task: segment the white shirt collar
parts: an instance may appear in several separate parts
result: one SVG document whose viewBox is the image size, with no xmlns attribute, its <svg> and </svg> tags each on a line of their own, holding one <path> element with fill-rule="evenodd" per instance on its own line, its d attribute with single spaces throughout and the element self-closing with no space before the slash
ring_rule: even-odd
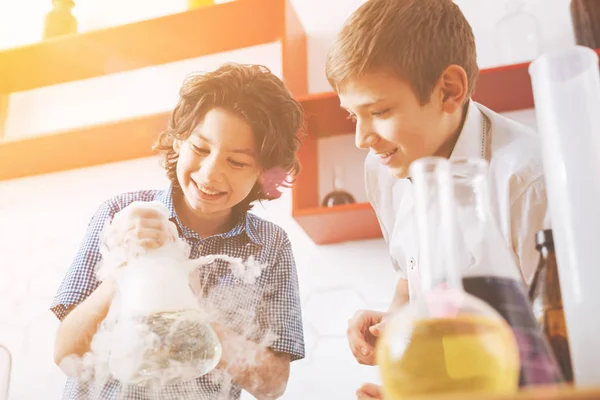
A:
<svg viewBox="0 0 600 400">
<path fill-rule="evenodd" d="M 463 127 L 456 143 L 450 157 L 452 159 L 461 157 L 478 158 L 482 158 L 483 136 L 483 119 L 484 117 L 474 101 L 470 100 L 467 109 L 467 113 Z"/>
</svg>

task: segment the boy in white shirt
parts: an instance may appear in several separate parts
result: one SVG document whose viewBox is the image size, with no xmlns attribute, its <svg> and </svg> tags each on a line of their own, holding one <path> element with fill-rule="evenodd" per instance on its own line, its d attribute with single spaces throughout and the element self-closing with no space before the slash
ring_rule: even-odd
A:
<svg viewBox="0 0 600 400">
<path fill-rule="evenodd" d="M 338 35 L 328 55 L 326 70 L 329 82 L 339 95 L 341 105 L 356 122 L 356 146 L 370 151 L 365 163 L 367 195 L 376 212 L 395 267 L 400 277 L 390 310 L 417 295 L 418 269 L 418 246 L 414 232 L 412 184 L 408 176 L 409 166 L 415 160 L 428 156 L 485 158 L 490 162 L 489 176 L 493 212 L 526 282 L 530 284 L 537 262 L 534 233 L 549 226 L 546 194 L 538 139 L 532 130 L 508 119 L 471 100 L 479 70 L 476 61 L 476 49 L 472 29 L 458 7 L 450 0 L 369 0 L 352 15 Z M 386 313 L 360 309 L 349 322 L 348 339 L 355 358 L 362 364 L 374 365 L 374 349 L 382 320 Z M 367 385 L 357 391 L 359 398 L 381 398 L 381 393 L 375 385 Z"/>
</svg>

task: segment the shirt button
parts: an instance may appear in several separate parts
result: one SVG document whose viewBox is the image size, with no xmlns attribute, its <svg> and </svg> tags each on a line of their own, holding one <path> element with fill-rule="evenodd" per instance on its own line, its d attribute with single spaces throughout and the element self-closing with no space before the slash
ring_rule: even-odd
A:
<svg viewBox="0 0 600 400">
<path fill-rule="evenodd" d="M 416 265 L 416 261 L 414 257 L 410 257 L 409 261 L 409 265 L 411 269 L 414 269 Z"/>
</svg>

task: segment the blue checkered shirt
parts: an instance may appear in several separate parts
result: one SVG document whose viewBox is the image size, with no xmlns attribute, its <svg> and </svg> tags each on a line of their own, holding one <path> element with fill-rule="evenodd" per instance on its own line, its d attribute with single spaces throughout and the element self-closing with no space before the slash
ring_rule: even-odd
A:
<svg viewBox="0 0 600 400">
<path fill-rule="evenodd" d="M 190 258 L 214 254 L 224 254 L 245 259 L 253 255 L 258 262 L 268 265 L 253 287 L 252 291 L 242 290 L 245 284 L 234 277 L 226 263 L 217 261 L 215 267 L 201 273 L 195 278 L 202 281 L 199 300 L 212 299 L 211 305 L 227 304 L 222 312 L 231 328 L 250 322 L 243 319 L 251 315 L 254 325 L 277 334 L 277 339 L 268 346 L 273 350 L 290 354 L 292 360 L 303 358 L 305 354 L 297 273 L 289 239 L 283 229 L 250 213 L 244 213 L 231 231 L 203 239 L 180 222 L 173 205 L 171 186 L 165 190 L 150 190 L 126 193 L 115 197 L 103 203 L 90 221 L 86 234 L 73 262 L 66 274 L 50 308 L 60 320 L 64 318 L 70 306 L 77 305 L 89 296 L 99 285 L 94 271 L 101 258 L 99 247 L 99 235 L 107 220 L 111 220 L 115 214 L 134 201 L 160 201 L 170 210 L 170 218 L 177 226 L 180 234 L 191 246 Z M 146 388 L 133 386 L 123 387 L 114 379 L 101 387 L 82 382 L 73 377 L 68 377 L 63 399 L 132 399 L 136 400 L 157 399 L 238 399 L 241 394 L 241 387 L 220 380 L 222 375 L 215 371 L 195 380 L 165 387 L 159 392 L 151 392 Z M 229 297 L 220 300 L 218 296 L 220 290 Z"/>
</svg>

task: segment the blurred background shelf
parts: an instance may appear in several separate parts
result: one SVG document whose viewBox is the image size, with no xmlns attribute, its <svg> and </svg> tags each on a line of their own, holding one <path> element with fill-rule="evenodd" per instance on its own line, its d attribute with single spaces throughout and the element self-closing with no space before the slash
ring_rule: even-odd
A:
<svg viewBox="0 0 600 400">
<path fill-rule="evenodd" d="M 241 48 L 281 41 L 282 79 L 306 109 L 307 135 L 299 154 L 302 170 L 292 190 L 292 215 L 316 244 L 322 244 L 382 237 L 376 216 L 369 204 L 364 202 L 334 207 L 322 207 L 319 190 L 320 172 L 318 143 L 322 139 L 353 134 L 354 125 L 340 107 L 337 95 L 331 92 L 308 95 L 306 34 L 289 0 L 239 0 L 119 26 L 46 40 L 36 44 L 0 51 L 0 122 L 6 114 L 8 94 L 37 88 L 144 68 Z M 87 126 L 47 135 L 11 140 L 1 140 L 2 124 L 0 123 L 0 180 L 11 179 L 150 156 L 152 146 L 157 136 L 167 125 L 169 113 L 165 112 L 92 126 Z M 529 63 L 523 63 L 481 70 L 473 98 L 496 112 L 506 112 L 534 108 L 530 77 L 528 71 Z M 223 26 L 235 28 L 223 31 Z M 351 179 L 364 179 L 353 175 Z"/>
<path fill-rule="evenodd" d="M 149 67 L 236 49 L 276 42 L 281 42 L 281 63 L 282 79 L 295 96 L 306 95 L 308 88 L 306 34 L 289 0 L 238 0 L 142 21 L 93 31 L 54 38 L 30 45 L 0 51 L 0 180 L 4 180 L 150 156 L 152 145 L 159 133 L 167 127 L 169 112 L 149 115 L 91 126 L 87 126 L 14 140 L 2 139 L 2 134 L 8 111 L 9 94 L 33 89 Z"/>
<path fill-rule="evenodd" d="M 381 231 L 374 211 L 369 203 L 359 203 L 329 207 L 322 207 L 319 192 L 319 166 L 318 143 L 319 139 L 340 135 L 354 134 L 354 123 L 348 119 L 348 113 L 340 108 L 338 96 L 334 93 L 321 93 L 300 98 L 306 113 L 306 124 L 307 136 L 299 152 L 299 158 L 303 169 L 298 177 L 292 190 L 292 215 L 316 244 L 336 243 L 345 241 L 377 238 L 381 237 Z M 352 178 L 363 180 L 363 175 Z"/>
<path fill-rule="evenodd" d="M 307 92 L 306 75 L 306 39 L 305 33 L 295 12 L 288 0 L 239 0 L 231 2 L 204 7 L 162 17 L 108 28 L 44 40 L 34 44 L 0 51 L 0 93 L 11 93 L 148 67 L 278 41 L 283 41 L 283 57 L 286 82 L 291 89 L 301 95 Z"/>
<path fill-rule="evenodd" d="M 528 70 L 530 63 L 517 64 L 485 69 L 481 70 L 473 97 L 474 100 L 499 113 L 533 108 L 534 104 L 531 81 Z M 596 53 L 600 55 L 600 49 L 596 49 Z"/>
</svg>

